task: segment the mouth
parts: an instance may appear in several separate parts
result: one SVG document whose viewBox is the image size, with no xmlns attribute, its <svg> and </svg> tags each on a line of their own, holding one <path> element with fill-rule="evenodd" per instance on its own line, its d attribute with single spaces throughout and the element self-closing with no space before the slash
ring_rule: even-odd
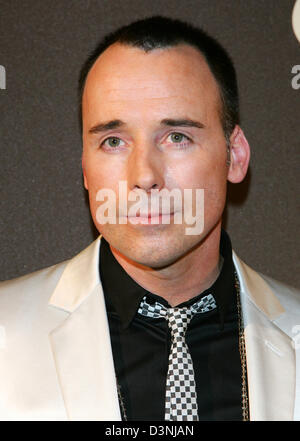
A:
<svg viewBox="0 0 300 441">
<path fill-rule="evenodd" d="M 170 222 L 174 214 L 175 213 L 150 213 L 148 214 L 139 214 L 135 216 L 127 216 L 128 221 L 133 224 L 153 225 L 164 224 L 168 224 L 172 223 Z"/>
</svg>

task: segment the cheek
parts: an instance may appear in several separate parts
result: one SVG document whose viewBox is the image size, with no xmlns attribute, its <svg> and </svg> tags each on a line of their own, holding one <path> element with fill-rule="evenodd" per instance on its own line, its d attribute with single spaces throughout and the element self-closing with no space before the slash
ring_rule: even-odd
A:
<svg viewBox="0 0 300 441">
<path fill-rule="evenodd" d="M 167 180 L 170 186 L 182 188 L 202 188 L 208 191 L 214 188 L 226 186 L 227 176 L 227 171 L 224 158 L 218 159 L 219 158 L 207 157 L 204 156 L 200 158 L 193 158 L 188 161 L 179 161 L 168 168 L 167 176 Z"/>
<path fill-rule="evenodd" d="M 100 189 L 108 188 L 114 190 L 117 188 L 122 172 L 117 164 L 107 163 L 102 155 L 93 155 L 89 156 L 87 155 L 84 159 L 83 163 L 84 171 L 86 178 L 88 184 L 89 192 L 94 194 Z"/>
<path fill-rule="evenodd" d="M 214 225 L 217 220 L 221 217 L 226 201 L 227 173 L 225 161 L 222 157 L 218 158 L 208 155 L 204 155 L 200 158 L 195 158 L 191 161 L 178 163 L 173 166 L 169 172 L 169 178 L 172 183 L 173 187 L 178 187 L 182 190 L 187 189 L 204 189 L 204 209 L 205 225 L 209 226 Z M 195 209 L 196 203 L 195 199 L 197 194 L 193 191 L 193 213 L 196 213 Z"/>
</svg>

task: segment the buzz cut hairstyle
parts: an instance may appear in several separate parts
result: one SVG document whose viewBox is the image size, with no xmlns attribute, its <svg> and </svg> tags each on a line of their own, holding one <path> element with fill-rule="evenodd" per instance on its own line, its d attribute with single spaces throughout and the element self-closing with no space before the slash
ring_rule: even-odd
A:
<svg viewBox="0 0 300 441">
<path fill-rule="evenodd" d="M 228 147 L 230 136 L 235 126 L 240 123 L 239 108 L 239 103 L 237 79 L 234 65 L 228 53 L 216 39 L 207 34 L 204 30 L 177 19 L 173 19 L 161 16 L 155 16 L 136 21 L 128 25 L 121 27 L 102 38 L 85 62 L 80 72 L 79 81 L 79 118 L 82 129 L 82 98 L 86 80 L 89 72 L 95 62 L 104 51 L 113 44 L 117 43 L 138 48 L 147 52 L 157 49 L 165 49 L 174 47 L 181 44 L 187 44 L 197 49 L 204 57 L 217 83 L 219 89 L 221 105 L 220 112 L 221 121 L 227 145 Z"/>
</svg>

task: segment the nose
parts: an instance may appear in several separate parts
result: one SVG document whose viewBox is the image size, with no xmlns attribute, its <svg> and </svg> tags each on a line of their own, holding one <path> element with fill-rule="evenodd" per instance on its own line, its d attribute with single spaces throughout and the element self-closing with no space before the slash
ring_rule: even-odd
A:
<svg viewBox="0 0 300 441">
<path fill-rule="evenodd" d="M 160 153 L 155 147 L 149 143 L 144 142 L 133 149 L 129 159 L 127 176 L 128 184 L 130 190 L 139 189 L 149 192 L 153 189 L 161 190 L 164 186 L 163 163 Z"/>
</svg>

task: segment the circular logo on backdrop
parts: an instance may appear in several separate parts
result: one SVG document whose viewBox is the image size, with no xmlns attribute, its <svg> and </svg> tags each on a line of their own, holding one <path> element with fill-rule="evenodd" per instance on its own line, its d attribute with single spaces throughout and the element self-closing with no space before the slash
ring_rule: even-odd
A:
<svg viewBox="0 0 300 441">
<path fill-rule="evenodd" d="M 300 0 L 296 0 L 296 2 L 293 9 L 292 22 L 293 29 L 297 39 L 299 39 L 298 40 L 300 44 Z"/>
</svg>

